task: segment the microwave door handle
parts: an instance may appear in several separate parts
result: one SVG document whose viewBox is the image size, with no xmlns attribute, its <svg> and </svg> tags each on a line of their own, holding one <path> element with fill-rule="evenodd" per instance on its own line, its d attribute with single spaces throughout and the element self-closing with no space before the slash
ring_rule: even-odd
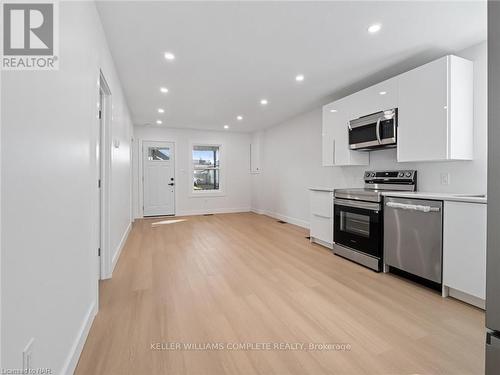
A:
<svg viewBox="0 0 500 375">
<path fill-rule="evenodd" d="M 382 141 L 380 135 L 380 128 L 381 118 L 379 118 L 377 119 L 376 128 L 376 134 L 377 140 L 379 144 L 382 144 Z"/>
</svg>

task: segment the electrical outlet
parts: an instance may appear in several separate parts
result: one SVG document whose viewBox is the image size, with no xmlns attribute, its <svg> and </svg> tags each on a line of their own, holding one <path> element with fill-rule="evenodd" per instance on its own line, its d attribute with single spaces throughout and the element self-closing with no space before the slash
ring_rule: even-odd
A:
<svg viewBox="0 0 500 375">
<path fill-rule="evenodd" d="M 28 343 L 25 347 L 23 351 L 23 373 L 28 373 L 32 368 L 33 370 L 33 350 L 34 338 L 31 338 Z"/>
<path fill-rule="evenodd" d="M 450 183 L 450 174 L 448 173 L 441 173 L 440 177 L 441 181 L 441 185 L 449 185 Z"/>
</svg>

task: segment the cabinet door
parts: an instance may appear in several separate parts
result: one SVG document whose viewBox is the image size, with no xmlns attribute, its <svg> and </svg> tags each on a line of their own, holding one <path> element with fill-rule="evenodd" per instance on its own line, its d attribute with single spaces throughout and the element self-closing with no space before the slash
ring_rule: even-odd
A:
<svg viewBox="0 0 500 375">
<path fill-rule="evenodd" d="M 334 113 L 329 111 L 335 108 L 334 103 L 327 104 L 323 108 L 322 125 L 322 166 L 334 166 L 334 136 L 333 131 L 335 119 Z"/>
<path fill-rule="evenodd" d="M 356 103 L 352 110 L 353 119 L 364 116 L 377 112 L 395 108 L 398 106 L 398 83 L 396 78 L 392 78 L 351 95 L 353 103 Z"/>
<path fill-rule="evenodd" d="M 333 221 L 334 220 L 315 215 L 312 215 L 310 222 L 310 235 L 313 239 L 317 239 L 329 245 L 333 245 Z"/>
<path fill-rule="evenodd" d="M 482 204 L 455 202 L 445 202 L 444 208 L 443 270 L 443 284 L 447 286 L 485 300 L 486 274 L 486 214 L 487 204 Z"/>
<path fill-rule="evenodd" d="M 325 191 L 310 191 L 310 236 L 331 245 L 333 244 L 333 193 Z"/>
<path fill-rule="evenodd" d="M 360 165 L 369 165 L 369 153 L 365 151 L 360 151 L 350 150 L 349 145 L 349 134 L 348 127 L 349 121 L 357 117 L 355 114 L 360 105 L 359 98 L 355 94 L 342 99 L 340 102 L 339 124 L 336 128 L 335 136 L 335 165 L 349 165 L 353 166 Z"/>
<path fill-rule="evenodd" d="M 350 164 L 350 160 L 348 140 L 348 122 L 351 116 L 351 108 L 347 105 L 349 97 L 347 97 L 335 102 L 332 108 L 335 112 L 330 114 L 333 123 L 334 153 L 334 165 L 339 166 L 348 165 Z"/>
<path fill-rule="evenodd" d="M 448 135 L 447 112 L 447 56 L 400 75 L 398 81 L 399 88 L 398 111 L 398 162 L 447 160 Z"/>
<path fill-rule="evenodd" d="M 322 166 L 329 166 L 369 165 L 369 154 L 357 151 L 352 151 L 349 149 L 348 130 L 348 121 L 354 118 L 352 110 L 357 107 L 351 95 L 324 106 L 323 111 L 322 138 Z"/>
</svg>

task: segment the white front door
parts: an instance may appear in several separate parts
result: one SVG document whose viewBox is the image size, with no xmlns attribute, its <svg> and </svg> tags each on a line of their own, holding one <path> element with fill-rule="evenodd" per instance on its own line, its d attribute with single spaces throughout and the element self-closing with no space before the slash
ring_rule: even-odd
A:
<svg viewBox="0 0 500 375">
<path fill-rule="evenodd" d="M 170 142 L 143 142 L 143 194 L 144 216 L 150 216 L 175 215 L 175 172 L 174 149 L 174 143 Z"/>
</svg>

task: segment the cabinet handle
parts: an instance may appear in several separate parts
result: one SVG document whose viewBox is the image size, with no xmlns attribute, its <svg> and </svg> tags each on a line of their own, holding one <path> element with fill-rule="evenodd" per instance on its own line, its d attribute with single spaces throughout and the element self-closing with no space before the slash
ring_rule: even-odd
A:
<svg viewBox="0 0 500 375">
<path fill-rule="evenodd" d="M 336 146 L 335 142 L 335 139 L 333 139 L 333 165 L 336 165 L 335 148 Z"/>
<path fill-rule="evenodd" d="M 322 214 L 314 213 L 313 211 L 313 215 L 318 217 L 327 219 L 331 219 L 331 216 L 327 216 Z"/>
</svg>

